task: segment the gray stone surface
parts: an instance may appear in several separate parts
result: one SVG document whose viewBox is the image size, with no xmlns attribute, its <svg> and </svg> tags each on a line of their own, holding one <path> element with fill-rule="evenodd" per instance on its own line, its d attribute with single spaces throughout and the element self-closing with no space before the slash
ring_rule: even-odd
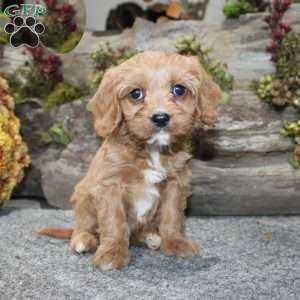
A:
<svg viewBox="0 0 300 300">
<path fill-rule="evenodd" d="M 226 17 L 223 13 L 223 8 L 227 1 L 229 0 L 209 0 L 208 3 L 206 10 L 205 16 L 204 18 L 204 22 L 209 25 L 218 25 L 220 26 L 224 22 Z"/>
<path fill-rule="evenodd" d="M 1 300 L 42 299 L 47 300 L 59 299 L 82 300 L 86 299 L 103 300 L 113 299 L 132 300 L 158 300 L 162 299 L 179 300 L 193 299 L 210 300 L 298 300 L 300 292 L 300 237 L 299 233 L 300 217 L 265 217 L 189 218 L 187 222 L 187 235 L 201 244 L 203 249 L 200 256 L 187 259 L 165 257 L 158 252 L 140 248 L 132 248 L 132 257 L 129 267 L 119 271 L 102 272 L 91 265 L 91 255 L 75 255 L 70 253 L 66 241 L 34 236 L 31 231 L 36 227 L 53 226 L 68 227 L 72 225 L 73 213 L 69 211 L 6 208 L 0 211 L 0 234 L 1 238 L 0 249 L 0 276 Z"/>
<path fill-rule="evenodd" d="M 42 188 L 49 204 L 59 207 L 66 208 L 70 207 L 69 200 L 71 194 L 72 194 L 74 186 L 83 176 L 87 170 L 89 164 L 100 145 L 100 140 L 96 135 L 93 128 L 92 115 L 86 110 L 87 100 L 80 101 L 80 100 L 61 106 L 54 115 L 54 122 L 63 123 L 66 130 L 72 138 L 71 143 L 65 148 L 61 148 L 58 157 L 52 156 L 50 152 L 46 151 L 43 155 L 47 161 L 40 168 L 42 176 Z"/>
</svg>

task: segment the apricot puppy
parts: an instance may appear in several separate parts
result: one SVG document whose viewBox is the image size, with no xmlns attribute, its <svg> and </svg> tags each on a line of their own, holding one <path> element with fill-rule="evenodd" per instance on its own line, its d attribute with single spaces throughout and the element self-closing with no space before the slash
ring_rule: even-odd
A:
<svg viewBox="0 0 300 300">
<path fill-rule="evenodd" d="M 62 233 L 54 229 L 42 230 L 38 233 L 67 238 L 71 234 L 71 249 L 77 252 L 95 251 L 94 264 L 104 270 L 125 267 L 129 262 L 130 256 L 129 245 L 143 243 L 152 249 L 160 249 L 165 255 L 190 256 L 197 254 L 199 250 L 198 245 L 184 236 L 184 212 L 191 173 L 189 167 L 190 155 L 184 151 L 184 140 L 190 135 L 197 124 L 212 125 L 216 120 L 220 94 L 219 88 L 206 73 L 195 58 L 171 53 L 149 51 L 137 55 L 122 64 L 107 71 L 91 104 L 97 133 L 105 139 L 92 162 L 86 175 L 77 185 L 71 199 L 75 212 L 75 225 L 74 230 Z"/>
</svg>

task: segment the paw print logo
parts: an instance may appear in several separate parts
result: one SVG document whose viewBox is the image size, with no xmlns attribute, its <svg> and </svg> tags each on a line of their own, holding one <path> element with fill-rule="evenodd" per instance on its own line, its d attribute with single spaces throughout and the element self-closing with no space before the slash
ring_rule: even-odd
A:
<svg viewBox="0 0 300 300">
<path fill-rule="evenodd" d="M 13 19 L 13 23 L 7 23 L 4 29 L 6 33 L 11 34 L 10 39 L 10 43 L 12 47 L 18 47 L 22 45 L 26 45 L 30 47 L 34 48 L 38 46 L 40 41 L 39 34 L 43 33 L 45 29 L 44 25 L 41 23 L 37 23 L 34 17 L 31 16 L 25 17 L 18 16 Z"/>
</svg>

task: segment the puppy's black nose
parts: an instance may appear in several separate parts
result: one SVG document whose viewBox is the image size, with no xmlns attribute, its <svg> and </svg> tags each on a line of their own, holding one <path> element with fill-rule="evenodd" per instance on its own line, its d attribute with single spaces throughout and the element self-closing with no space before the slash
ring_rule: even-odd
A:
<svg viewBox="0 0 300 300">
<path fill-rule="evenodd" d="M 152 115 L 151 119 L 154 124 L 158 127 L 162 128 L 167 126 L 169 122 L 170 118 L 169 114 L 165 113 L 155 113 L 157 114 Z"/>
</svg>

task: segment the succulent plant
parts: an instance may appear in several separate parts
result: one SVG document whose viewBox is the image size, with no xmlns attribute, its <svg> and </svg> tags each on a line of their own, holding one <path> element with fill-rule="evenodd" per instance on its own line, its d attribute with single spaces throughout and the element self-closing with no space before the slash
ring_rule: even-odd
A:
<svg viewBox="0 0 300 300">
<path fill-rule="evenodd" d="M 278 58 L 276 62 L 276 69 L 279 77 L 287 79 L 287 78 L 292 79 L 295 81 L 298 81 L 298 86 L 300 82 L 300 32 L 293 32 L 295 31 L 289 33 L 283 38 L 281 46 L 278 52 Z"/>
<path fill-rule="evenodd" d="M 273 82 L 275 77 L 270 75 L 265 76 L 261 77 L 257 85 L 257 92 L 260 98 L 267 101 L 271 101 L 272 97 L 272 92 Z"/>
<path fill-rule="evenodd" d="M 269 29 L 271 33 L 271 38 L 272 40 L 270 44 L 267 48 L 267 51 L 271 53 L 272 57 L 271 56 L 272 61 L 276 62 L 280 56 L 278 52 L 280 51 L 281 47 L 282 41 L 286 35 L 288 33 L 292 31 L 292 27 L 288 23 L 283 21 L 284 15 L 290 7 L 293 1 L 291 0 L 273 0 L 272 2 L 270 15 L 269 15 L 264 18 L 264 22 L 267 24 Z"/>
<path fill-rule="evenodd" d="M 271 102 L 277 106 L 283 106 L 288 104 L 292 104 L 300 108 L 300 33 L 296 32 L 290 32 L 284 37 L 279 51 L 278 52 L 278 58 L 275 64 L 276 72 L 273 76 L 266 76 L 260 79 L 257 91 L 258 95 L 264 100 Z"/>
<path fill-rule="evenodd" d="M 24 175 L 24 168 L 30 164 L 30 160 L 26 144 L 22 140 L 20 133 L 20 122 L 14 113 L 14 102 L 12 98 L 9 94 L 8 86 L 6 81 L 0 77 L 0 208 L 10 199 L 13 189 L 22 179 Z"/>
<path fill-rule="evenodd" d="M 122 63 L 133 56 L 138 52 L 128 47 L 115 50 L 111 47 L 109 43 L 105 43 L 107 44 L 101 44 L 98 49 L 98 50 L 91 54 L 91 58 L 94 64 L 94 67 L 96 71 L 94 77 L 92 84 L 94 85 L 98 85 L 101 81 L 105 71 L 110 67 L 118 65 Z"/>
<path fill-rule="evenodd" d="M 183 54 L 181 55 L 196 56 L 199 60 L 199 61 L 204 68 L 211 76 L 214 80 L 221 88 L 226 93 L 232 90 L 234 78 L 227 71 L 227 65 L 217 61 L 213 61 L 209 56 L 211 49 L 204 47 L 202 43 L 196 37 L 192 36 L 185 36 L 177 39 L 176 46 L 178 53 Z"/>
<path fill-rule="evenodd" d="M 55 86 L 53 90 L 46 98 L 46 108 L 51 108 L 65 103 L 70 102 L 81 97 L 83 95 L 82 90 L 79 89 L 67 82 L 60 82 Z"/>
<path fill-rule="evenodd" d="M 190 56 L 196 56 L 201 64 L 212 77 L 216 83 L 220 86 L 223 91 L 221 103 L 225 104 L 230 101 L 229 91 L 232 91 L 234 77 L 227 72 L 227 65 L 217 61 L 213 61 L 209 56 L 211 49 L 204 47 L 200 41 L 194 36 L 184 36 L 177 39 L 176 44 L 176 49 L 179 54 Z M 137 51 L 130 48 L 123 48 L 115 50 L 107 43 L 106 44 L 102 44 L 96 52 L 92 53 L 91 57 L 96 71 L 93 81 L 93 85 L 99 85 L 106 70 L 110 67 L 118 65 L 135 55 Z"/>
<path fill-rule="evenodd" d="M 300 120 L 299 120 L 292 122 L 284 121 L 283 126 L 281 130 L 281 134 L 284 136 L 289 137 L 293 140 L 296 146 L 294 152 L 293 158 L 291 159 L 290 160 L 291 165 L 295 168 L 299 168 L 300 166 Z"/>
<path fill-rule="evenodd" d="M 283 21 L 284 14 L 290 7 L 292 0 L 273 0 L 272 5 L 271 14 L 263 20 L 268 24 L 271 34 L 272 41 L 267 49 L 272 55 L 272 60 L 274 63 L 277 71 L 271 76 L 266 76 L 261 78 L 257 86 L 257 93 L 260 97 L 262 99 L 271 103 L 276 106 L 294 105 L 296 108 L 300 109 L 300 32 L 292 31 L 292 27 L 290 25 Z M 293 122 L 284 121 L 281 131 L 282 135 L 292 138 L 296 146 L 293 157 L 290 161 L 291 165 L 296 168 L 300 168 L 300 119 Z"/>
<path fill-rule="evenodd" d="M 62 53 L 66 53 L 74 49 L 79 42 L 83 34 L 84 33 L 79 31 L 75 20 L 76 15 L 76 11 L 73 5 L 69 3 L 63 3 L 62 1 L 50 0 L 44 0 L 47 7 L 48 13 L 45 21 L 44 21 L 46 30 L 41 37 L 42 42 L 47 46 L 55 49 Z"/>
<path fill-rule="evenodd" d="M 52 126 L 48 131 L 41 133 L 41 141 L 46 144 L 48 144 L 53 143 L 61 145 L 66 146 L 72 141 L 72 138 L 70 134 L 66 131 L 63 123 L 56 123 L 52 125 Z"/>
<path fill-rule="evenodd" d="M 47 52 L 44 48 L 39 47 L 37 48 L 29 48 L 27 49 L 33 58 L 26 62 L 24 66 L 20 68 L 12 75 L 5 75 L 11 84 L 13 94 L 17 103 L 22 103 L 28 99 L 33 97 L 42 98 L 45 103 L 45 107 L 49 108 L 69 102 L 82 96 L 86 92 L 86 88 L 79 89 L 64 80 L 62 72 L 62 62 L 59 56 Z"/>
<path fill-rule="evenodd" d="M 228 3 L 224 6 L 223 11 L 227 18 L 237 18 L 242 14 L 258 12 L 265 11 L 268 5 L 268 1 L 260 0 L 236 0 Z"/>
</svg>

